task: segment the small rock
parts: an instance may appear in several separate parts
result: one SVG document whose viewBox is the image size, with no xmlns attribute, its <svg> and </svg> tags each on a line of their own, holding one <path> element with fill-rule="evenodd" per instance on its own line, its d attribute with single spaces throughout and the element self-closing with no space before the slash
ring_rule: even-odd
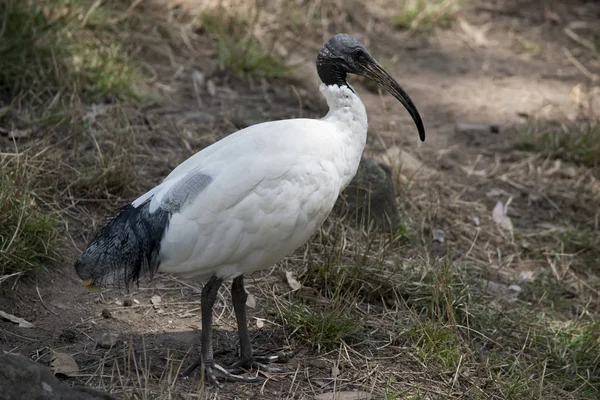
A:
<svg viewBox="0 0 600 400">
<path fill-rule="evenodd" d="M 141 304 L 140 303 L 139 300 L 135 299 L 133 299 L 133 302 L 137 305 Z"/>
<path fill-rule="evenodd" d="M 107 393 L 83 387 L 76 386 L 72 388 L 67 384 L 62 382 L 53 375 L 49 368 L 39 363 L 34 362 L 22 356 L 13 354 L 0 355 L 0 397 L 3 399 L 33 399 L 56 400 L 66 399 L 73 400 L 115 400 L 115 398 Z"/>
<path fill-rule="evenodd" d="M 99 341 L 97 342 L 100 347 L 105 348 L 110 348 L 117 344 L 119 336 L 118 334 L 110 332 L 102 334 L 102 335 Z"/>
<path fill-rule="evenodd" d="M 445 241 L 445 234 L 443 230 L 439 229 L 433 229 L 432 232 L 433 240 L 443 244 Z"/>
<path fill-rule="evenodd" d="M 193 81 L 200 87 L 203 87 L 205 83 L 205 77 L 204 73 L 196 69 L 193 70 L 192 77 Z"/>
<path fill-rule="evenodd" d="M 123 306 L 125 307 L 129 307 L 133 305 L 133 300 L 130 298 L 125 298 L 123 301 Z"/>
<path fill-rule="evenodd" d="M 476 123 L 461 121 L 456 121 L 455 124 L 455 131 L 461 133 L 468 133 L 479 134 L 492 133 L 496 134 L 500 132 L 499 126 L 494 124 L 488 124 Z"/>
<path fill-rule="evenodd" d="M 516 284 L 513 284 L 508 287 L 509 289 L 510 290 L 518 293 L 522 291 L 522 287 Z"/>
<path fill-rule="evenodd" d="M 157 295 L 153 295 L 151 299 L 151 304 L 153 305 L 154 309 L 159 309 L 161 302 L 162 304 L 162 300 L 161 296 Z"/>
<path fill-rule="evenodd" d="M 102 317 L 107 318 L 111 318 L 113 317 L 112 313 L 109 309 L 105 308 L 101 310 L 101 313 Z"/>
<path fill-rule="evenodd" d="M 208 80 L 206 84 L 207 88 L 207 90 L 210 96 L 213 97 L 216 95 L 216 91 L 217 91 L 215 83 L 211 80 Z"/>
</svg>

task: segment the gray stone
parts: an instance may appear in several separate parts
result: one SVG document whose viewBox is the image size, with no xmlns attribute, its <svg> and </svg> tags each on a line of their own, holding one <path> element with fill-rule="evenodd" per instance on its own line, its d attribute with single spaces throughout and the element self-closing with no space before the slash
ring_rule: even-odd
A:
<svg viewBox="0 0 600 400">
<path fill-rule="evenodd" d="M 103 334 L 98 342 L 97 342 L 100 347 L 105 348 L 110 348 L 116 345 L 120 336 L 116 333 L 108 332 Z"/>
<path fill-rule="evenodd" d="M 387 165 L 372 158 L 362 156 L 357 174 L 342 194 L 335 207 L 335 213 L 351 222 L 360 224 L 367 228 L 371 227 L 382 232 L 395 232 L 400 225 L 401 220 L 391 171 Z"/>
<path fill-rule="evenodd" d="M 115 400 L 115 398 L 107 393 L 83 387 L 72 387 L 56 378 L 46 366 L 32 361 L 20 355 L 10 354 L 0 355 L 0 399 L 20 399 L 43 400 Z"/>
</svg>

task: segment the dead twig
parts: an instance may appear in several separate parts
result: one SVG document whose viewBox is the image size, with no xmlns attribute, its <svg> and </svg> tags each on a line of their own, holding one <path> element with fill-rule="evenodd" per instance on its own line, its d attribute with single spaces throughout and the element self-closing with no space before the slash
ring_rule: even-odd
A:
<svg viewBox="0 0 600 400">
<path fill-rule="evenodd" d="M 577 60 L 571 52 L 565 47 L 563 47 L 563 49 L 568 60 L 585 76 L 593 82 L 600 80 L 600 76 L 589 71 L 581 62 Z"/>
</svg>

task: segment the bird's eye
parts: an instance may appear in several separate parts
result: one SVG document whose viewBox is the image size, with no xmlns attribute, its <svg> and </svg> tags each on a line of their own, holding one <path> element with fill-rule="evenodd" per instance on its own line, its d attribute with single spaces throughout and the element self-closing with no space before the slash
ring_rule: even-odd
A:
<svg viewBox="0 0 600 400">
<path fill-rule="evenodd" d="M 359 48 L 353 52 L 353 58 L 357 60 L 362 61 L 366 60 L 367 56 L 365 51 L 364 50 Z"/>
</svg>

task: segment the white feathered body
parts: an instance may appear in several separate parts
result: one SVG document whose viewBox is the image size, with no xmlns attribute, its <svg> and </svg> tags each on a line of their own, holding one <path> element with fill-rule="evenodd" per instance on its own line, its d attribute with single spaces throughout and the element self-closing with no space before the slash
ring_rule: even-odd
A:
<svg viewBox="0 0 600 400">
<path fill-rule="evenodd" d="M 160 243 L 158 255 L 158 271 L 205 279 L 213 275 L 227 279 L 268 267 L 279 261 L 305 243 L 329 215 L 340 193 L 356 174 L 365 143 L 367 131 L 367 117 L 363 104 L 355 93 L 347 87 L 320 85 L 331 111 L 322 119 L 293 119 L 258 124 L 236 132 L 197 153 L 175 168 L 162 183 L 133 202 L 128 212 L 136 218 L 135 226 L 144 227 L 146 220 L 158 219 L 169 210 L 169 218 Z M 102 254 L 102 248 L 115 248 L 114 243 L 122 243 L 121 235 L 90 245 L 89 254 Z M 139 237 L 140 228 L 134 228 L 124 215 L 113 224 L 123 226 L 132 232 L 129 237 Z M 92 257 L 81 256 L 81 270 L 91 263 Z M 122 275 L 115 273 L 105 278 L 105 283 L 120 279 Z M 175 211 L 170 210 L 174 197 L 178 206 Z M 143 214 L 135 214 L 135 209 L 144 207 Z M 137 239 L 139 243 L 149 243 L 144 239 Z M 204 182 L 200 186 L 193 182 Z M 110 236 L 102 233 L 101 238 Z"/>
<path fill-rule="evenodd" d="M 161 244 L 159 271 L 180 274 L 188 277 L 216 275 L 225 278 L 230 278 L 272 265 L 305 243 L 329 215 L 339 195 L 356 173 L 365 144 L 367 127 L 366 112 L 358 97 L 347 88 L 323 85 L 321 89 L 329 102 L 330 112 L 323 120 L 297 119 L 263 123 L 240 130 L 198 153 L 177 167 L 154 192 L 151 207 L 159 204 L 163 193 L 183 176 L 193 171 L 204 171 L 214 179 L 192 202 L 173 215 Z"/>
</svg>

